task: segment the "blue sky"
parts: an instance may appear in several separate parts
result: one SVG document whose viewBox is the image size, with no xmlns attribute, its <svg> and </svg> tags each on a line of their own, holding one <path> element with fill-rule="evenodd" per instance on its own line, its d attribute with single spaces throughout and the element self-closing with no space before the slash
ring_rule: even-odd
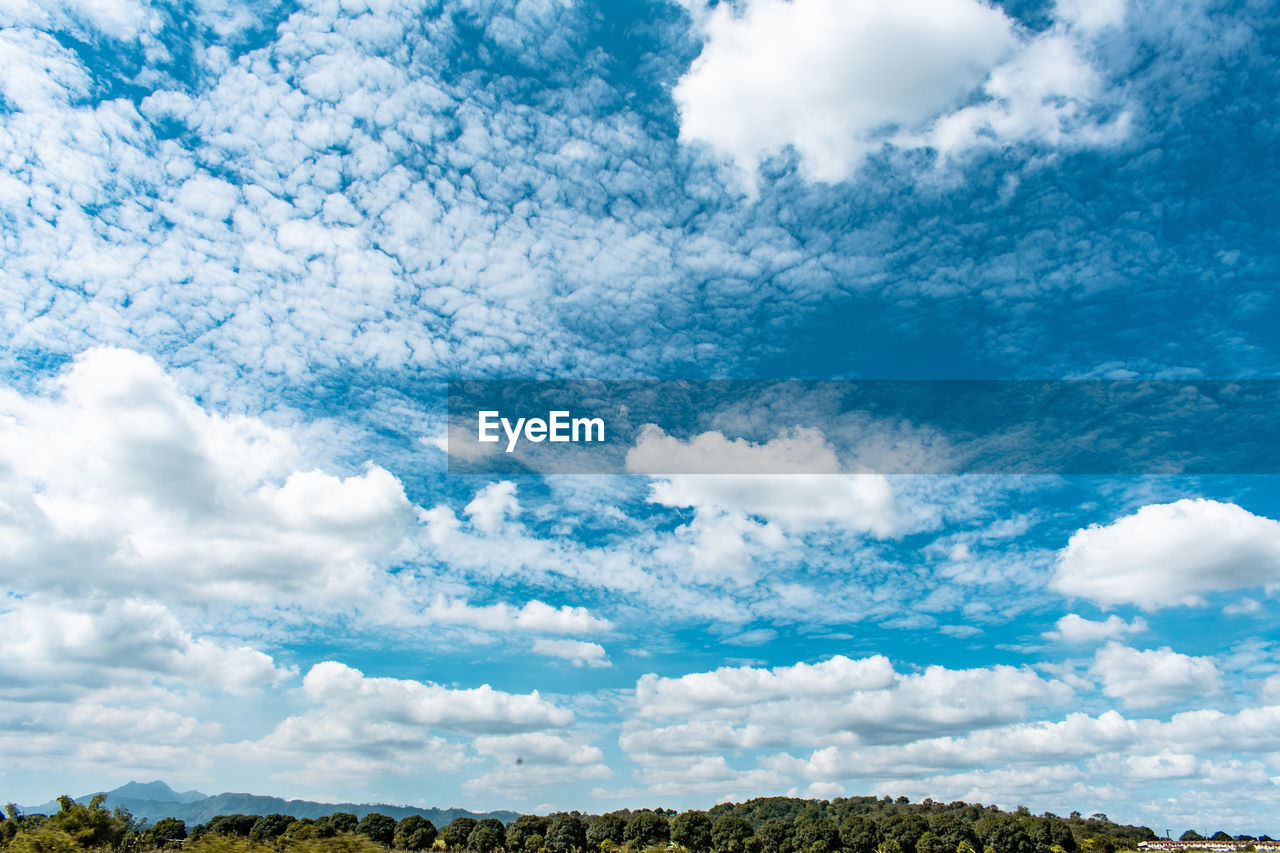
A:
<svg viewBox="0 0 1280 853">
<path fill-rule="evenodd" d="M 293 3 L 18 0 L 0 5 L 0 589 L 0 794 L 23 803 L 161 777 L 176 787 L 518 810 L 698 807 L 759 794 L 890 794 L 1110 815 L 1157 828 L 1280 832 L 1279 490 L 1270 476 L 963 477 L 850 475 L 449 477 L 443 448 L 447 380 L 607 378 L 1276 379 L 1279 25 L 1273 3 L 1061 2 L 750 0 L 741 3 L 427 2 L 393 0 Z M 825 453 L 825 438 L 793 412 L 755 412 L 747 458 L 769 460 L 798 435 Z"/>
</svg>

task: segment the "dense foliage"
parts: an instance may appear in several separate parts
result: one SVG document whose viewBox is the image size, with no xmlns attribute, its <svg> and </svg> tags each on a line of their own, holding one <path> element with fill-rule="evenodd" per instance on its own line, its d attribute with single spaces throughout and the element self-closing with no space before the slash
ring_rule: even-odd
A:
<svg viewBox="0 0 1280 853">
<path fill-rule="evenodd" d="M 101 794 L 83 804 L 61 796 L 56 815 L 22 815 L 10 804 L 0 822 L 0 847 L 7 853 L 76 853 L 87 850 L 137 851 L 181 848 L 192 853 L 377 853 L 386 849 L 467 853 L 637 853 L 669 849 L 677 853 L 1113 853 L 1157 837 L 1149 828 L 1114 824 L 1104 814 L 1033 815 L 1023 807 L 1011 813 L 983 805 L 868 797 L 822 800 L 770 797 L 679 813 L 665 809 L 621 810 L 599 816 L 579 812 L 521 816 L 507 825 L 492 817 L 479 820 L 461 815 L 440 829 L 418 814 L 398 820 L 374 811 L 361 819 L 348 812 L 301 819 L 285 814 L 222 814 L 189 830 L 180 819 L 166 818 L 151 826 L 134 820 L 125 809 L 106 810 Z M 1199 838 L 1188 830 L 1185 840 Z"/>
</svg>

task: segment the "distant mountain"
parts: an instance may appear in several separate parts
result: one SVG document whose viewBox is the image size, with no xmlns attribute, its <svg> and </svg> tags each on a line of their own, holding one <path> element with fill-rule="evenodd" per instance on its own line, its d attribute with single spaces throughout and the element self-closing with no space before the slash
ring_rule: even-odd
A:
<svg viewBox="0 0 1280 853">
<path fill-rule="evenodd" d="M 476 819 L 492 817 L 508 823 L 518 817 L 518 813 L 507 811 L 477 813 L 457 808 L 422 808 L 386 804 L 322 803 L 240 793 L 225 793 L 209 796 L 197 791 L 176 792 L 164 782 L 137 783 L 132 781 L 107 793 L 105 804 L 107 808 L 124 807 L 136 818 L 154 823 L 166 817 L 172 817 L 184 820 L 189 828 L 222 814 L 286 814 L 296 817 L 317 818 L 337 812 L 349 812 L 361 817 L 374 811 L 398 819 L 415 814 L 425 817 L 438 827 L 442 827 L 461 815 Z M 36 806 L 20 807 L 24 814 L 55 813 L 59 807 L 55 800 Z M 76 798 L 77 802 L 87 802 L 94 794 Z"/>
<path fill-rule="evenodd" d="M 109 796 L 143 801 L 160 802 L 170 802 L 186 804 L 209 798 L 209 795 L 193 789 L 185 792 L 177 792 L 161 780 L 148 783 L 141 783 L 132 781 L 110 792 Z"/>
</svg>

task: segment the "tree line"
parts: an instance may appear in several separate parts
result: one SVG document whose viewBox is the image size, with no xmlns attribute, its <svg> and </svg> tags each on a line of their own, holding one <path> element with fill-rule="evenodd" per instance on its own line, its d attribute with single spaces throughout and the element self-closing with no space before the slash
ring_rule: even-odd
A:
<svg viewBox="0 0 1280 853">
<path fill-rule="evenodd" d="M 969 803 L 911 803 L 905 798 L 850 797 L 827 800 L 769 797 L 679 813 L 670 809 L 620 810 L 595 816 L 578 812 L 520 816 L 507 825 L 495 818 L 458 817 L 440 829 L 424 816 L 411 815 L 399 820 L 374 811 L 362 818 L 344 811 L 313 819 L 285 815 L 220 815 L 189 829 L 181 819 L 165 818 L 152 825 L 135 820 L 123 807 L 108 811 L 100 794 L 84 804 L 61 796 L 56 815 L 22 815 L 10 804 L 0 822 L 0 847 L 7 853 L 75 853 L 86 850 L 136 850 L 184 847 L 203 853 L 375 853 L 388 850 L 466 853 L 639 853 L 671 850 L 677 853 L 1113 853 L 1157 837 L 1150 828 L 1115 824 L 1099 812 L 1086 819 L 1076 812 L 1065 818 L 1049 813 L 1034 815 L 1021 806 L 1013 812 Z"/>
</svg>

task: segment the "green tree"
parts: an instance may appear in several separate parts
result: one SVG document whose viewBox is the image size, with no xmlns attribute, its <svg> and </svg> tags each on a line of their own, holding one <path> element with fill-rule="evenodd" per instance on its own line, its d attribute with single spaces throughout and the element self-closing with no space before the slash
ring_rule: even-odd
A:
<svg viewBox="0 0 1280 853">
<path fill-rule="evenodd" d="M 271 840 L 282 836 L 292 823 L 296 822 L 296 818 L 288 815 L 274 813 L 257 818 L 249 832 L 249 838 L 259 842 Z"/>
<path fill-rule="evenodd" d="M 378 844 L 389 847 L 393 844 L 397 824 L 394 818 L 375 812 L 371 812 L 363 817 L 356 826 L 355 832 L 368 838 Z"/>
<path fill-rule="evenodd" d="M 1022 821 L 1022 823 L 1038 853 L 1050 853 L 1053 847 L 1057 846 L 1067 853 L 1073 853 L 1076 849 L 1076 842 L 1069 826 L 1061 818 L 1047 817 L 1041 817 Z"/>
<path fill-rule="evenodd" d="M 492 853 L 505 845 L 505 828 L 501 821 L 494 818 L 484 818 L 477 822 L 468 837 L 467 845 L 469 849 L 478 853 Z"/>
<path fill-rule="evenodd" d="M 446 847 L 451 850 L 462 850 L 466 848 L 469 841 L 470 834 L 477 824 L 475 819 L 463 816 L 458 816 L 444 829 L 443 836 Z"/>
<path fill-rule="evenodd" d="M 336 833 L 354 833 L 360 820 L 353 813 L 345 812 L 335 812 L 328 816 L 327 820 Z"/>
<path fill-rule="evenodd" d="M 587 825 L 578 815 L 570 814 L 560 814 L 550 820 L 545 836 L 545 843 L 547 848 L 558 853 L 570 853 L 576 850 L 583 850 L 587 845 Z"/>
<path fill-rule="evenodd" d="M 670 835 L 671 841 L 684 847 L 693 853 L 707 853 L 712 849 L 713 828 L 712 821 L 704 811 L 691 810 L 682 813 L 672 820 L 670 826 Z"/>
<path fill-rule="evenodd" d="M 793 828 L 790 823 L 780 818 L 769 818 L 759 825 L 756 835 L 760 842 L 764 853 L 791 853 Z M 859 853 L 873 853 L 869 849 Z"/>
<path fill-rule="evenodd" d="M 840 835 L 842 846 L 850 853 L 875 853 L 877 846 L 883 841 L 879 826 L 875 820 L 868 817 L 854 815 L 846 818 L 840 825 Z"/>
<path fill-rule="evenodd" d="M 149 842 L 155 845 L 163 845 L 168 842 L 183 840 L 187 837 L 185 822 L 176 818 L 169 817 L 160 820 L 146 832 L 146 836 Z"/>
<path fill-rule="evenodd" d="M 334 833 L 333 829 L 324 818 L 318 820 L 307 818 L 299 818 L 289 825 L 281 837 L 289 842 L 324 837 L 331 837 Z"/>
<path fill-rule="evenodd" d="M 887 841 L 893 841 L 897 843 L 902 853 L 916 853 L 916 842 L 929 828 L 927 821 L 918 814 L 900 813 L 888 817 L 879 824 L 883 838 Z"/>
<path fill-rule="evenodd" d="M 826 818 L 814 817 L 807 817 L 796 822 L 794 833 L 794 843 L 798 853 L 828 853 L 839 850 L 841 843 L 838 829 L 835 824 Z"/>
<path fill-rule="evenodd" d="M 754 831 L 750 823 L 744 818 L 733 815 L 724 815 L 716 820 L 713 825 L 711 834 L 712 848 L 717 853 L 742 853 L 746 841 L 754 835 Z"/>
<path fill-rule="evenodd" d="M 624 840 L 642 848 L 666 843 L 669 839 L 669 825 L 665 816 L 650 812 L 641 812 L 633 817 L 624 830 Z"/>
<path fill-rule="evenodd" d="M 247 837 L 258 819 L 257 815 L 230 814 L 214 816 L 205 826 L 205 832 L 213 835 Z"/>
<path fill-rule="evenodd" d="M 627 821 L 619 815 L 614 813 L 602 814 L 591 822 L 587 830 L 587 840 L 589 845 L 596 849 L 602 849 L 601 845 L 606 841 L 615 845 L 623 843 Z"/>
<path fill-rule="evenodd" d="M 546 818 L 535 815 L 521 815 L 516 820 L 506 827 L 505 849 L 511 853 L 522 853 L 533 840 L 536 836 L 538 847 L 542 847 L 547 832 L 548 822 Z"/>
<path fill-rule="evenodd" d="M 917 853 L 955 853 L 955 847 L 947 845 L 945 841 L 935 834 L 932 830 L 928 830 L 918 839 L 916 845 Z"/>
<path fill-rule="evenodd" d="M 1011 815 L 985 817 L 974 827 L 984 845 L 992 848 L 998 853 L 1035 853 L 1035 845 L 1019 820 Z"/>
<path fill-rule="evenodd" d="M 979 841 L 972 824 L 954 812 L 941 812 L 931 816 L 928 820 L 929 829 L 940 841 L 947 853 L 955 853 L 961 843 L 966 843 L 976 850 Z"/>
<path fill-rule="evenodd" d="M 86 848 L 118 847 L 131 827 L 131 818 L 125 810 L 109 811 L 102 805 L 106 798 L 104 794 L 97 794 L 87 804 L 77 803 L 70 797 L 65 795 L 58 798 L 60 811 L 49 817 L 47 824 L 50 828 L 64 832 L 71 837 L 78 846 Z"/>
<path fill-rule="evenodd" d="M 1179 838 L 1180 841 L 1201 841 L 1205 840 L 1203 836 L 1194 829 L 1188 829 Z"/>
<path fill-rule="evenodd" d="M 397 822 L 394 838 L 394 843 L 396 847 L 414 851 L 426 850 L 432 846 L 438 834 L 437 830 L 433 823 L 421 815 L 410 815 Z"/>
</svg>

